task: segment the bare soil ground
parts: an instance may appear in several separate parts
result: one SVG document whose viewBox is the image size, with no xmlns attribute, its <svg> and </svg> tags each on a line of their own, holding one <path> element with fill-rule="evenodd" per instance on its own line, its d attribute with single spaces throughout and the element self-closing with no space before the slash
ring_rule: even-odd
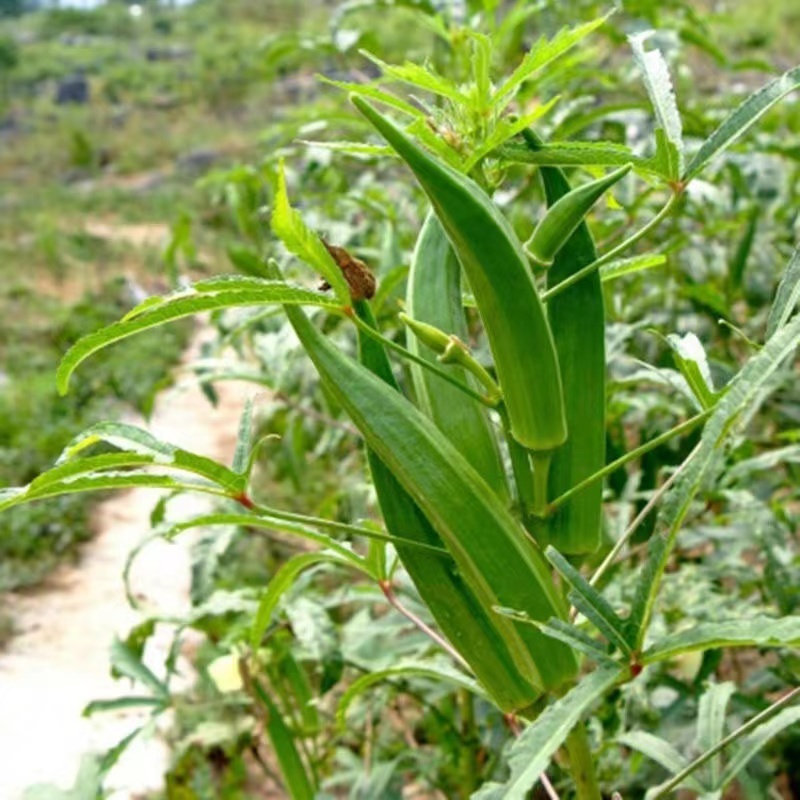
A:
<svg viewBox="0 0 800 800">
<path fill-rule="evenodd" d="M 128 554 L 149 532 L 149 514 L 159 494 L 143 488 L 114 495 L 96 508 L 95 527 L 99 534 L 85 546 L 79 565 L 60 568 L 40 591 L 10 598 L 10 609 L 19 633 L 0 656 L 0 799 L 19 800 L 25 787 L 33 783 L 54 783 L 66 788 L 72 785 L 82 753 L 106 750 L 143 721 L 144 715 L 138 712 L 98 714 L 87 720 L 80 715 L 89 701 L 126 694 L 127 684 L 109 677 L 108 649 L 115 635 L 125 635 L 138 616 L 127 604 L 121 574 Z M 225 383 L 219 387 L 220 404 L 214 409 L 190 378 L 161 394 L 148 428 L 156 435 L 181 446 L 230 463 L 239 416 L 246 396 L 253 391 L 244 384 Z M 138 597 L 165 613 L 179 613 L 187 608 L 190 578 L 189 541 L 180 539 L 172 544 L 160 541 L 148 546 L 134 565 L 132 584 Z M 160 787 L 167 757 L 166 747 L 154 737 L 134 745 L 112 772 L 109 780 L 114 800 L 132 800 L 148 790 Z M 169 643 L 168 631 L 158 631 L 147 654 L 147 662 L 159 671 Z M 186 496 L 170 507 L 171 518 L 203 512 L 205 500 Z M 185 356 L 188 363 L 199 348 L 202 330 Z"/>
</svg>

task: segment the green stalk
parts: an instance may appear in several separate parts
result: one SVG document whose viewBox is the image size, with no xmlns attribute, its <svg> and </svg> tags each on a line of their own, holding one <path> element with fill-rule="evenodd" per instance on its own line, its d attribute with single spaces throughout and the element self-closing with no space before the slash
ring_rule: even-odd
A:
<svg viewBox="0 0 800 800">
<path fill-rule="evenodd" d="M 714 409 L 708 409 L 638 447 L 622 456 L 586 478 L 558 497 L 547 505 L 546 513 L 551 513 L 577 494 L 628 463 L 637 459 L 673 438 L 690 431 L 709 418 Z"/>
<path fill-rule="evenodd" d="M 604 255 L 576 272 L 561 282 L 542 293 L 541 298 L 544 303 L 596 271 L 605 264 L 613 260 L 655 228 L 664 218 L 668 216 L 681 196 L 680 192 L 674 192 L 665 204 L 651 220 L 635 233 Z"/>
<path fill-rule="evenodd" d="M 584 722 L 579 722 L 569 735 L 566 741 L 566 748 L 569 755 L 570 765 L 570 770 L 573 779 L 578 800 L 601 800 L 601 795 L 595 771 L 594 763 Z"/>
</svg>

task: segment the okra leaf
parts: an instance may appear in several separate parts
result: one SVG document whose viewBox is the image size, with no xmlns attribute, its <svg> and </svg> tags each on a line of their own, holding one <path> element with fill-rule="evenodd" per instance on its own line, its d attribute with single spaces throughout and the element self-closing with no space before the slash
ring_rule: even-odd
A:
<svg viewBox="0 0 800 800">
<path fill-rule="evenodd" d="M 245 403 L 239 423 L 236 446 L 233 458 L 232 467 L 233 472 L 248 477 L 251 465 L 251 454 L 254 448 L 253 435 L 253 397 L 248 397 Z"/>
<path fill-rule="evenodd" d="M 726 149 L 748 130 L 760 117 L 785 96 L 800 86 L 800 65 L 790 70 L 747 97 L 720 125 L 705 141 L 690 162 L 682 178 L 683 181 L 688 181 L 695 177 L 715 157 Z"/>
<path fill-rule="evenodd" d="M 642 731 L 629 731 L 617 737 L 617 742 L 641 753 L 657 763 L 673 775 L 677 774 L 688 765 L 688 761 L 668 742 L 652 734 Z M 686 787 L 701 794 L 708 790 L 696 779 L 690 777 L 683 783 Z"/>
<path fill-rule="evenodd" d="M 457 84 L 445 77 L 436 73 L 433 69 L 408 61 L 401 65 L 390 65 L 366 50 L 360 50 L 359 53 L 380 68 L 385 76 L 446 98 L 459 105 L 469 105 L 469 99 L 459 88 Z"/>
<path fill-rule="evenodd" d="M 763 747 L 780 732 L 790 727 L 800 723 L 800 706 L 783 710 L 771 719 L 758 727 L 742 740 L 737 751 L 733 754 L 724 771 L 719 784 L 720 788 L 725 788 Z"/>
<path fill-rule="evenodd" d="M 534 625 L 544 634 L 567 644 L 573 649 L 583 653 L 598 663 L 607 663 L 612 660 L 601 642 L 594 639 L 576 626 L 554 617 L 550 618 L 547 622 L 541 622 L 531 619 L 527 614 L 511 609 L 499 607 L 492 609 L 497 613 L 523 623 Z"/>
<path fill-rule="evenodd" d="M 650 547 L 650 557 L 655 560 L 647 568 L 652 578 L 644 596 L 641 600 L 640 623 L 635 649 L 640 648 L 669 556 L 683 521 L 707 471 L 714 461 L 740 415 L 766 399 L 765 386 L 775 372 L 788 357 L 794 353 L 800 341 L 800 316 L 796 316 L 773 335 L 759 352 L 752 356 L 734 379 L 727 385 L 725 393 L 717 403 L 714 411 L 705 426 L 699 443 L 662 507 L 658 524 L 662 531 L 655 535 L 664 538 L 664 547 Z"/>
<path fill-rule="evenodd" d="M 250 636 L 250 644 L 253 650 L 260 648 L 263 637 L 272 619 L 273 614 L 283 596 L 294 584 L 300 574 L 306 570 L 323 563 L 348 564 L 338 553 L 323 551 L 299 554 L 286 561 L 272 577 L 261 599 L 251 627 Z"/>
<path fill-rule="evenodd" d="M 661 174 L 651 159 L 638 156 L 627 146 L 611 142 L 599 142 L 560 141 L 541 144 L 540 149 L 534 150 L 524 144 L 508 143 L 498 149 L 495 154 L 505 161 L 516 163 L 527 163 L 545 166 L 597 166 L 620 167 L 630 163 L 636 171 L 645 174 Z"/>
<path fill-rule="evenodd" d="M 627 640 L 624 622 L 617 615 L 609 603 L 553 546 L 548 546 L 544 554 L 548 560 L 559 573 L 573 588 L 569 598 L 573 605 L 591 621 L 608 640 L 626 654 L 631 654 L 631 648 Z"/>
<path fill-rule="evenodd" d="M 34 489 L 29 485 L 25 487 L 16 487 L 0 491 L 0 511 L 21 504 L 62 495 L 117 489 L 140 487 L 166 489 L 177 491 L 195 491 L 220 496 L 227 496 L 226 493 L 211 483 L 186 479 L 178 479 L 171 475 L 133 470 L 121 472 L 105 472 L 80 476 L 65 480 L 57 481 Z"/>
<path fill-rule="evenodd" d="M 781 618 L 772 618 L 760 616 L 751 619 L 739 620 L 731 620 L 699 624 L 694 627 L 663 637 L 645 650 L 641 658 L 643 665 L 669 659 L 688 652 L 726 647 L 780 647 L 800 645 L 800 616 L 789 616 Z"/>
<path fill-rule="evenodd" d="M 550 705 L 520 736 L 510 747 L 508 761 L 511 773 L 504 783 L 493 782 L 487 783 L 472 795 L 473 800 L 525 800 L 531 788 L 535 786 L 540 776 L 547 768 L 553 755 L 589 709 L 625 675 L 625 668 L 615 664 L 602 666 L 582 679 L 574 688 Z"/>
<path fill-rule="evenodd" d="M 484 691 L 478 682 L 442 659 L 422 661 L 406 661 L 387 668 L 377 670 L 364 675 L 353 682 L 341 697 L 336 714 L 337 723 L 343 730 L 346 726 L 347 712 L 354 701 L 373 685 L 394 679 L 417 678 L 427 678 L 448 684 L 460 689 L 464 689 L 482 698 L 487 699 Z"/>
<path fill-rule="evenodd" d="M 301 216 L 290 204 L 287 191 L 284 167 L 282 160 L 279 165 L 274 195 L 271 223 L 273 232 L 283 243 L 287 250 L 318 271 L 332 288 L 337 299 L 346 306 L 350 301 L 350 290 L 342 272 L 318 235 L 306 226 Z"/>
<path fill-rule="evenodd" d="M 165 538 L 171 539 L 187 530 L 198 527 L 226 526 L 230 525 L 277 531 L 297 536 L 326 548 L 357 569 L 365 571 L 365 560 L 342 542 L 299 523 L 263 514 L 215 513 L 196 517 L 164 528 L 161 532 Z M 391 537 L 375 532 L 374 536 L 382 541 Z"/>
<path fill-rule="evenodd" d="M 124 319 L 79 339 L 65 354 L 57 370 L 56 379 L 59 392 L 65 395 L 72 373 L 85 359 L 100 349 L 140 332 L 183 318 L 203 312 L 225 308 L 271 304 L 290 304 L 315 305 L 334 309 L 341 308 L 341 304 L 334 299 L 321 293 L 279 281 L 264 280 L 248 289 L 221 289 L 217 291 L 198 291 L 191 289 L 162 298 L 155 298 L 149 303 L 136 309 Z"/>
<path fill-rule="evenodd" d="M 599 271 L 601 280 L 603 283 L 615 280 L 626 275 L 635 273 L 665 264 L 667 260 L 666 256 L 662 254 L 652 254 L 631 257 L 612 261 L 602 266 Z"/>
<path fill-rule="evenodd" d="M 493 100 L 497 111 L 502 110 L 513 98 L 521 85 L 532 78 L 535 74 L 577 45 L 606 21 L 607 15 L 590 22 L 572 28 L 564 27 L 550 39 L 543 36 L 533 45 L 518 66 L 495 93 Z"/>
<path fill-rule="evenodd" d="M 246 478 L 212 459 L 183 449 L 159 439 L 144 429 L 129 424 L 113 422 L 102 422 L 88 428 L 72 440 L 63 451 L 57 462 L 54 472 L 58 475 L 58 466 L 68 466 L 78 454 L 90 446 L 102 442 L 132 453 L 151 457 L 153 466 L 167 467 L 195 473 L 218 485 L 232 495 L 241 492 L 246 488 Z"/>
<path fill-rule="evenodd" d="M 169 690 L 166 684 L 159 679 L 141 660 L 137 654 L 123 641 L 115 637 L 110 650 L 110 661 L 113 674 L 117 676 L 123 676 L 140 683 L 149 689 L 155 696 L 164 700 L 169 700 Z"/>
<path fill-rule="evenodd" d="M 263 717 L 265 730 L 272 746 L 272 750 L 278 762 L 280 774 L 291 800 L 314 800 L 315 790 L 297 748 L 294 735 L 284 719 L 281 709 L 277 707 L 259 681 L 255 678 L 252 682 L 252 687 L 257 700 L 263 707 L 264 712 Z"/>
<path fill-rule="evenodd" d="M 670 170 L 670 178 L 677 178 L 683 171 L 683 147 L 682 126 L 669 69 L 662 53 L 658 50 L 644 50 L 644 44 L 652 35 L 654 31 L 645 31 L 628 37 L 637 64 L 642 74 L 647 91 L 654 109 L 659 126 L 666 138 L 668 144 L 674 148 L 676 159 Z"/>
<path fill-rule="evenodd" d="M 681 337 L 675 334 L 668 334 L 667 341 L 672 350 L 675 362 L 703 411 L 712 408 L 718 398 L 718 393 L 714 390 L 712 377 L 710 371 L 706 354 L 702 344 L 694 333 L 690 332 Z"/>
<path fill-rule="evenodd" d="M 84 709 L 82 714 L 85 718 L 97 713 L 148 707 L 153 708 L 155 711 L 164 710 L 167 706 L 164 698 L 148 696 L 126 696 L 105 700 L 98 700 L 90 702 Z"/>
<path fill-rule="evenodd" d="M 725 734 L 725 720 L 728 703 L 736 688 L 734 683 L 728 681 L 721 683 L 712 683 L 701 697 L 698 706 L 697 731 L 695 742 L 697 752 L 705 752 L 722 740 Z M 710 773 L 709 784 L 714 787 L 718 786 L 721 764 L 720 757 L 717 753 L 709 762 L 708 769 Z"/>
<path fill-rule="evenodd" d="M 785 324 L 794 312 L 800 300 L 800 246 L 794 252 L 783 274 L 777 289 L 776 295 L 768 315 L 766 335 L 768 339 L 780 328 Z"/>
<path fill-rule="evenodd" d="M 317 75 L 317 79 L 324 83 L 338 88 L 350 93 L 356 94 L 376 100 L 388 106 L 396 109 L 412 117 L 424 117 L 424 112 L 389 92 L 384 91 L 373 85 L 351 82 L 346 82 L 334 80 L 322 75 Z"/>
</svg>

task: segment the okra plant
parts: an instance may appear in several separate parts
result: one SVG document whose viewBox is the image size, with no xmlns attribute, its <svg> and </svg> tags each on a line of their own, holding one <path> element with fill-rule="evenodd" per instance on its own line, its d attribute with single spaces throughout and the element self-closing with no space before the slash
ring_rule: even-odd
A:
<svg viewBox="0 0 800 800">
<path fill-rule="evenodd" d="M 427 201 L 398 320 L 406 332 L 404 344 L 378 327 L 371 302 L 376 287 L 368 265 L 310 228 L 290 202 L 283 163 L 275 168 L 271 218 L 274 240 L 248 262 L 250 274 L 204 279 L 168 296 L 149 298 L 117 323 L 81 340 L 66 354 L 56 379 L 64 392 L 77 365 L 98 350 L 131 335 L 201 312 L 248 306 L 281 306 L 328 393 L 362 436 L 384 527 L 356 525 L 294 513 L 266 504 L 250 490 L 257 452 L 248 408 L 231 467 L 172 446 L 133 426 L 113 422 L 92 427 L 67 446 L 58 464 L 27 486 L 2 490 L 0 509 L 62 494 L 138 485 L 215 495 L 224 508 L 165 531 L 168 536 L 192 526 L 231 524 L 279 531 L 306 539 L 317 548 L 288 561 L 265 588 L 239 660 L 244 686 L 263 703 L 283 775 L 293 797 L 314 797 L 315 779 L 296 740 L 259 683 L 259 651 L 272 634 L 282 595 L 303 571 L 322 563 L 336 563 L 373 581 L 391 599 L 396 553 L 436 625 L 416 620 L 453 664 L 419 668 L 495 704 L 521 732 L 508 753 L 508 772 L 476 790 L 475 798 L 525 798 L 557 758 L 570 771 L 575 797 L 597 800 L 601 796 L 584 720 L 595 703 L 654 664 L 715 647 L 800 645 L 800 617 L 755 618 L 661 634 L 650 626 L 664 575 L 695 496 L 725 457 L 726 445 L 774 387 L 773 377 L 800 342 L 797 253 L 778 287 L 764 339 L 724 387 L 713 389 L 700 342 L 674 336 L 677 366 L 694 393 L 699 412 L 608 464 L 606 453 L 606 372 L 604 295 L 613 279 L 664 261 L 643 249 L 701 171 L 785 95 L 800 86 L 798 67 L 746 98 L 693 153 L 685 143 L 666 62 L 641 34 L 630 39 L 655 113 L 654 142 L 649 156 L 610 142 L 546 141 L 536 130 L 552 111 L 552 101 L 516 106 L 516 100 L 604 23 L 600 20 L 538 40 L 511 76 L 493 83 L 491 37 L 471 33 L 471 79 L 462 85 L 420 66 L 379 64 L 385 75 L 435 99 L 411 101 L 376 84 L 348 84 L 353 106 L 377 136 L 375 144 L 336 143 L 334 150 L 398 159 L 404 175 L 418 185 Z M 648 503 L 647 512 L 663 501 L 629 607 L 616 607 L 597 586 L 636 532 L 636 523 L 602 552 L 603 478 L 669 440 L 693 434 L 695 447 Z M 696 760 L 671 759 L 642 732 L 621 742 L 663 762 L 674 776 L 647 796 L 661 798 L 680 785 L 716 798 L 766 738 L 800 719 L 793 692 L 725 739 L 720 727 Z M 662 209 L 636 231 L 621 230 L 602 246 L 595 242 L 588 216 L 620 202 L 611 195 L 622 186 L 664 193 Z M 534 208 L 522 237 L 494 200 L 507 169 L 528 170 L 542 182 L 545 207 Z M 324 278 L 325 289 L 289 281 L 283 274 L 294 259 Z M 323 317 L 355 331 L 357 354 L 319 324 Z M 728 744 L 738 748 L 725 771 L 698 772 Z"/>
</svg>

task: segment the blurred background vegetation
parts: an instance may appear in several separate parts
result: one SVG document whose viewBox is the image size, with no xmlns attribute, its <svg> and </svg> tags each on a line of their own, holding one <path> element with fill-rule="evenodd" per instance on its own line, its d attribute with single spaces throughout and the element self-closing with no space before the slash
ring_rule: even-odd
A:
<svg viewBox="0 0 800 800">
<path fill-rule="evenodd" d="M 398 170 L 302 141 L 363 140 L 366 129 L 347 108 L 344 94 L 324 81 L 367 82 L 377 74 L 361 48 L 390 63 L 428 60 L 457 78 L 464 72 L 457 40 L 446 43 L 432 10 L 449 12 L 454 32 L 482 3 L 197 0 L 191 4 L 106 2 L 94 8 L 33 8 L 22 0 L 0 0 L 0 485 L 22 484 L 51 464 L 70 437 L 93 421 L 135 409 L 146 414 L 189 340 L 189 323 L 133 340 L 95 359 L 65 399 L 56 397 L 53 375 L 60 356 L 75 339 L 117 318 L 142 298 L 189 278 L 247 266 L 269 238 L 264 208 L 270 201 L 269 178 L 279 155 L 287 156 L 295 195 L 310 220 L 342 244 L 355 245 L 383 279 L 378 304 L 385 321 L 395 313 L 418 224 L 418 194 Z M 775 282 L 800 236 L 800 105 L 794 97 L 768 116 L 744 154 L 731 152 L 687 200 L 686 217 L 661 231 L 669 264 L 657 277 L 634 275 L 608 298 L 612 385 L 610 455 L 655 435 L 687 405 L 665 394 L 669 351 L 648 329 L 702 331 L 717 376 L 749 346 L 744 336 L 762 325 Z M 630 0 L 555 83 L 538 86 L 544 95 L 563 95 L 546 135 L 637 142 L 646 134 L 650 112 L 624 42 L 630 31 L 653 26 L 672 64 L 687 137 L 708 133 L 719 111 L 798 60 L 800 7 L 794 0 L 706 2 Z M 498 715 L 485 707 L 465 722 L 457 693 L 411 679 L 387 684 L 354 710 L 350 729 L 336 732 L 324 721 L 308 734 L 311 760 L 330 797 L 403 797 L 404 774 L 414 773 L 420 797 L 460 797 L 495 768 L 506 732 Z M 662 624 L 677 625 L 687 616 L 710 620 L 732 594 L 759 608 L 797 608 L 797 452 L 768 471 L 742 468 L 708 500 L 711 516 L 687 532 L 682 575 L 669 586 Z M 260 410 L 263 428 L 282 435 L 259 474 L 278 504 L 354 522 L 374 512 L 371 490 L 363 481 L 357 441 L 323 395 L 280 320 L 227 314 L 215 320 L 225 341 L 247 354 L 273 392 Z M 309 695 L 329 692 L 346 669 L 357 676 L 422 651 L 427 643 L 390 614 L 376 626 L 368 604 L 380 598 L 365 587 L 333 587 L 325 568 L 304 578 L 271 649 L 270 680 L 286 691 L 288 713 Z M 797 677 L 797 658 L 724 664 L 715 653 L 654 679 L 652 693 L 614 698 L 593 721 L 606 787 L 629 786 L 626 798 L 640 797 L 657 771 L 640 757 L 621 759 L 613 732 L 637 721 L 682 744 L 691 741 L 693 714 L 708 676 L 731 677 L 740 684 L 732 713 L 743 717 L 764 706 L 765 698 Z M 258 753 L 248 709 L 224 700 L 206 677 L 180 707 L 166 798 L 258 798 L 251 779 Z M 197 661 L 203 668 L 242 635 L 256 592 L 292 550 L 286 545 L 232 530 L 223 542 L 198 547 L 193 600 L 203 609 L 190 624 L 207 635 Z M 90 500 L 78 495 L 0 516 L 0 592 L 33 585 L 91 534 Z M 504 33 L 495 74 L 504 75 L 536 37 L 606 12 L 607 2 L 543 2 Z M 732 798 L 800 797 L 800 737 L 796 732 L 756 762 Z M 635 477 L 623 472 L 610 478 L 611 529 L 641 505 L 665 466 L 679 462 L 692 443 L 679 450 L 669 445 L 650 454 Z M 758 457 L 761 443 L 797 447 L 800 436 L 798 393 L 788 380 L 764 423 L 738 455 L 739 462 Z M 640 390 L 637 358 L 665 367 L 650 391 Z M 523 201 L 537 192 L 522 170 L 510 170 L 509 184 Z M 242 601 L 215 612 L 209 598 L 238 592 Z M 522 202 L 506 209 L 521 231 L 531 206 Z M 501 18 L 521 3 L 486 3 Z M 631 206 L 636 219 L 653 209 L 646 200 Z M 209 395 L 213 398 L 213 362 L 206 362 Z"/>
</svg>

